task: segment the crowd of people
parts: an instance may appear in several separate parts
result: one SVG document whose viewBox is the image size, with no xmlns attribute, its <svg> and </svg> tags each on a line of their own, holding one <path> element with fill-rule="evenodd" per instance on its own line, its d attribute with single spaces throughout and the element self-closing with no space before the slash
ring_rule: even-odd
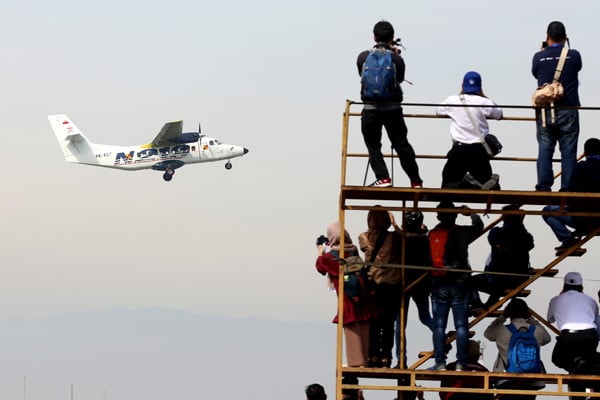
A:
<svg viewBox="0 0 600 400">
<path fill-rule="evenodd" d="M 370 210 L 367 216 L 367 230 L 359 235 L 356 246 L 347 230 L 342 232 L 337 221 L 328 227 L 326 241 L 318 240 L 317 272 L 327 276 L 331 287 L 339 294 L 339 277 L 345 257 L 363 255 L 368 274 L 361 297 L 343 297 L 343 321 L 336 315 L 333 322 L 343 324 L 346 364 L 350 367 L 391 368 L 395 355 L 398 369 L 407 367 L 406 327 L 410 298 L 415 302 L 420 322 L 431 331 L 434 363 L 430 370 L 487 371 L 478 361 L 480 353 L 479 343 L 469 339 L 468 319 L 495 304 L 510 291 L 522 285 L 530 276 L 529 252 L 534 248 L 534 239 L 524 226 L 524 216 L 517 205 L 505 206 L 502 226 L 493 227 L 487 235 L 490 251 L 483 273 L 473 274 L 469 258 L 469 245 L 484 233 L 482 219 L 466 206 L 457 207 L 451 202 L 440 202 L 437 214 L 438 223 L 431 231 L 424 224 L 423 214 L 419 211 L 405 212 L 399 227 L 392 213 L 380 206 Z M 557 143 L 561 154 L 561 191 L 580 192 L 600 192 L 600 139 L 590 138 L 584 144 L 584 159 L 578 162 L 576 156 L 579 134 L 579 115 L 578 74 L 582 67 L 580 52 L 570 48 L 564 24 L 554 20 L 548 26 L 542 48 L 533 57 L 531 70 L 539 88 L 557 81 L 563 93 L 547 104 L 536 108 L 536 136 L 538 144 L 536 191 L 551 191 L 554 180 L 552 159 Z M 361 115 L 361 130 L 376 180 L 369 186 L 388 187 L 393 185 L 381 151 L 382 131 L 384 127 L 412 187 L 421 188 L 423 184 L 402 111 L 403 94 L 400 85 L 404 80 L 405 66 L 390 22 L 380 20 L 373 28 L 375 46 L 358 54 L 357 63 L 364 106 Z M 493 173 L 490 160 L 493 156 L 487 119 L 502 119 L 503 110 L 483 93 L 481 75 L 473 70 L 464 75 L 459 93 L 448 97 L 437 106 L 436 115 L 449 117 L 452 142 L 442 174 L 442 188 L 477 188 L 487 190 L 500 190 L 498 175 Z M 587 362 L 596 362 L 600 327 L 598 304 L 583 291 L 583 278 L 577 271 L 565 274 L 562 292 L 549 301 L 547 321 L 555 324 L 560 332 L 552 353 L 552 363 L 570 373 L 577 372 Z M 538 348 L 552 340 L 544 326 L 532 316 L 524 299 L 512 298 L 498 317 L 485 330 L 484 337 L 497 345 L 498 353 L 492 371 L 516 371 L 512 347 L 516 336 L 530 337 Z M 547 205 L 542 216 L 561 244 L 555 249 L 559 256 L 600 225 L 600 218 L 556 214 L 562 205 Z M 447 324 L 451 311 L 455 329 L 456 361 L 447 362 L 451 347 Z M 311 386 L 306 389 L 307 399 L 326 399 L 325 391 Z M 582 212 L 596 211 L 590 206 L 567 205 L 567 211 Z M 472 221 L 467 225 L 457 225 L 457 216 L 462 214 Z M 439 392 L 441 400 L 456 399 L 451 392 Z M 449 378 L 442 386 L 452 386 L 458 383 Z M 498 383 L 510 388 L 516 382 L 506 381 Z M 488 295 L 485 303 L 480 299 L 480 292 Z M 531 372 L 544 372 L 542 365 Z M 585 251 L 576 248 L 575 255 Z"/>
</svg>

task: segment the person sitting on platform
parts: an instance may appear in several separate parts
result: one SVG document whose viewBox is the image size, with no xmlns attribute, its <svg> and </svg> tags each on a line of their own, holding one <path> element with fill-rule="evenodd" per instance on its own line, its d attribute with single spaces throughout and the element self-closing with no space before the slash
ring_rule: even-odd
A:
<svg viewBox="0 0 600 400">
<path fill-rule="evenodd" d="M 564 191 L 575 192 L 600 192 L 600 140 L 596 138 L 589 138 L 584 145 L 584 154 L 586 159 L 577 163 L 575 167 L 568 186 Z M 593 229 L 600 226 L 600 217 L 589 217 L 565 215 L 543 215 L 543 219 L 551 228 L 557 238 L 562 244 L 555 248 L 558 256 L 579 241 L 581 236 L 586 234 Z M 599 210 L 596 204 L 590 202 L 590 206 L 567 206 L 567 210 L 573 212 L 595 212 Z M 559 205 L 549 205 L 542 210 L 554 212 L 561 210 Z M 585 249 L 578 249 L 574 255 L 580 255 L 584 253 Z M 572 232 L 568 227 L 576 228 Z"/>
<path fill-rule="evenodd" d="M 533 236 L 527 231 L 523 223 L 524 215 L 512 214 L 504 214 L 503 219 L 503 227 L 496 226 L 489 231 L 488 240 L 491 247 L 490 263 L 484 268 L 487 273 L 475 275 L 471 278 L 473 289 L 490 294 L 486 303 L 481 305 L 481 300 L 474 302 L 487 309 L 497 302 L 504 295 L 505 291 L 514 289 L 529 279 L 530 262 L 529 252 L 534 246 Z M 519 210 L 518 206 L 511 205 L 503 207 L 503 210 Z"/>
<path fill-rule="evenodd" d="M 482 80 L 479 73 L 472 71 L 465 73 L 460 94 L 450 96 L 439 105 L 436 111 L 437 115 L 449 116 L 451 120 L 450 129 L 453 145 L 447 154 L 447 160 L 442 173 L 442 188 L 472 188 L 488 190 L 499 189 L 497 174 L 493 174 L 490 162 L 490 156 L 482 143 L 482 138 L 490 132 L 487 118 L 501 119 L 503 115 L 502 109 L 484 95 L 482 89 Z M 452 106 L 461 104 L 472 105 L 476 107 Z"/>
<path fill-rule="evenodd" d="M 550 300 L 547 317 L 548 322 L 555 323 L 560 331 L 552 355 L 552 361 L 557 367 L 562 368 L 571 373 L 575 367 L 578 360 L 585 360 L 589 357 L 595 357 L 597 345 L 599 341 L 598 330 L 600 318 L 598 305 L 593 298 L 583 292 L 583 279 L 580 273 L 572 271 L 567 273 L 564 278 L 564 285 L 561 293 Z"/>
<path fill-rule="evenodd" d="M 370 299 L 355 302 L 345 295 L 343 301 L 343 322 L 347 365 L 351 367 L 367 366 L 369 339 L 370 321 L 376 312 Z M 328 275 L 330 283 L 338 293 L 339 272 L 339 263 L 336 256 L 332 255 L 331 250 L 340 252 L 340 226 L 338 222 L 331 223 L 327 230 L 328 246 L 317 240 L 318 257 L 316 261 L 316 268 L 319 273 Z M 352 255 L 358 255 L 358 249 L 353 245 L 349 233 L 344 231 L 344 257 Z M 338 323 L 338 315 L 336 315 L 332 323 Z"/>
<path fill-rule="evenodd" d="M 546 329 L 534 318 L 530 314 L 528 306 L 524 300 L 517 298 L 513 298 L 508 304 L 504 310 L 503 315 L 496 318 L 484 331 L 484 335 L 487 339 L 496 343 L 498 350 L 498 354 L 493 369 L 494 372 L 507 372 L 508 364 L 508 352 L 512 334 L 509 328 L 504 324 L 508 318 L 511 324 L 518 330 L 527 329 L 534 325 L 535 327 L 533 334 L 539 346 L 547 345 L 551 340 L 551 337 Z M 501 384 L 497 382 L 495 386 L 499 388 L 528 389 L 539 389 L 543 387 L 537 382 L 517 382 L 513 380 L 503 380 Z M 533 400 L 536 395 L 520 395 L 518 396 L 504 394 L 500 397 L 504 400 Z"/>
<path fill-rule="evenodd" d="M 457 388 L 483 388 L 483 380 L 479 377 L 472 377 L 473 376 L 448 376 L 441 379 L 440 387 Z M 479 359 L 481 355 L 481 351 L 479 342 L 474 340 L 469 340 L 468 347 L 468 358 L 463 370 L 466 371 L 476 371 L 487 372 L 488 370 L 485 366 L 479 363 Z M 439 396 L 441 400 L 492 400 L 494 396 L 492 393 L 486 394 L 480 392 L 476 393 L 463 393 L 450 391 L 448 392 L 440 392 Z M 456 370 L 457 362 L 447 364 L 447 370 Z"/>
</svg>

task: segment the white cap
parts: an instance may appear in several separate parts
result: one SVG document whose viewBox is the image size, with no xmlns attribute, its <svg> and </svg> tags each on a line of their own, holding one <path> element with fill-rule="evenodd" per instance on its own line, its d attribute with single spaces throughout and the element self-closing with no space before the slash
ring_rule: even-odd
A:
<svg viewBox="0 0 600 400">
<path fill-rule="evenodd" d="M 582 275 L 578 272 L 569 272 L 565 275 L 564 279 L 564 283 L 567 285 L 572 285 L 574 286 L 583 285 L 583 280 Z"/>
</svg>

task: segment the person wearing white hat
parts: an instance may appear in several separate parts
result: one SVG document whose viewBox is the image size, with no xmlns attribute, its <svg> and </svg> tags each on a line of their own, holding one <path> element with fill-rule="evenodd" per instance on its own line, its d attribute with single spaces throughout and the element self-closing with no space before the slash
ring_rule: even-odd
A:
<svg viewBox="0 0 600 400">
<path fill-rule="evenodd" d="M 598 330 L 600 323 L 599 308 L 595 300 L 583 292 L 583 278 L 579 272 L 568 272 L 564 278 L 564 285 L 560 294 L 552 298 L 549 303 L 547 319 L 550 323 L 555 323 L 560 331 L 552 355 L 552 361 L 555 365 L 568 371 L 572 372 L 578 360 L 584 360 L 588 357 L 595 356 L 599 339 Z"/>
</svg>

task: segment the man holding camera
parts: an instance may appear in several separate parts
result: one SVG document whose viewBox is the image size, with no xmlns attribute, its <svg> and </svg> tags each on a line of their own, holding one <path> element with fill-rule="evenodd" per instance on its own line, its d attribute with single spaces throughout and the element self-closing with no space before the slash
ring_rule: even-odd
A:
<svg viewBox="0 0 600 400">
<path fill-rule="evenodd" d="M 561 182 L 561 190 L 566 190 L 569 186 L 571 176 L 577 161 L 577 148 L 579 132 L 579 116 L 576 107 L 580 106 L 578 91 L 578 73 L 582 67 L 582 62 L 580 54 L 577 50 L 569 49 L 558 81 L 563 85 L 564 95 L 547 108 L 554 107 L 555 111 L 551 109 L 544 113 L 541 107 L 536 109 L 537 140 L 538 144 L 537 177 L 536 191 L 550 191 L 554 180 L 552 161 L 555 148 L 558 141 L 561 157 L 561 165 L 562 169 Z M 546 41 L 542 45 L 542 49 L 533 56 L 532 65 L 532 74 L 537 80 L 538 88 L 553 81 L 563 47 L 568 44 L 568 40 L 565 27 L 562 22 L 554 21 L 548 25 Z"/>
<path fill-rule="evenodd" d="M 401 104 L 403 95 L 400 83 L 404 81 L 405 65 L 399 50 L 395 45 L 393 26 L 387 21 L 382 20 L 376 23 L 373 29 L 374 39 L 376 43 L 373 49 L 364 51 L 359 54 L 357 60 L 358 73 L 361 77 L 361 100 L 365 102 L 361 117 L 361 128 L 363 136 L 369 155 L 369 161 L 377 180 L 370 185 L 376 187 L 388 187 L 393 186 L 381 150 L 382 127 L 385 127 L 389 139 L 400 159 L 401 166 L 411 181 L 411 187 L 422 187 L 422 181 L 416 161 L 415 153 L 407 138 L 407 127 L 404 120 Z M 379 60 L 370 64 L 375 57 Z"/>
</svg>

